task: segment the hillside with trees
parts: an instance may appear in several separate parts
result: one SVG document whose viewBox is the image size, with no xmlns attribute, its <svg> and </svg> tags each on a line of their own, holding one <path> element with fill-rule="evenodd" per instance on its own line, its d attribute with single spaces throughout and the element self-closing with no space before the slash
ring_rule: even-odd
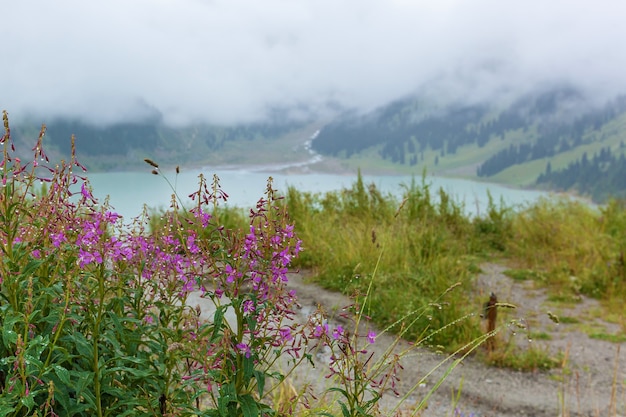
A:
<svg viewBox="0 0 626 417">
<path fill-rule="evenodd" d="M 372 155 L 397 166 L 443 174 L 465 169 L 464 176 L 517 185 L 532 186 L 578 192 L 600 201 L 611 195 L 626 195 L 626 185 L 617 180 L 621 172 L 626 134 L 621 122 L 626 122 L 626 96 L 620 96 L 600 106 L 590 104 L 588 98 L 575 88 L 561 87 L 537 93 L 529 94 L 503 107 L 496 108 L 487 104 L 452 105 L 436 108 L 415 98 L 407 98 L 365 115 L 347 114 L 324 127 L 312 145 L 315 150 L 325 155 L 357 160 L 360 155 Z M 550 171 L 543 172 L 547 164 Z M 582 158 L 586 151 L 587 162 Z"/>
<path fill-rule="evenodd" d="M 590 158 L 585 151 L 579 160 L 572 161 L 563 169 L 557 171 L 553 170 L 550 162 L 547 163 L 545 171 L 538 176 L 537 185 L 547 185 L 550 189 L 563 190 L 575 190 L 581 194 L 589 196 L 595 201 L 604 201 L 611 197 L 626 199 L 626 191 L 624 184 L 626 177 L 626 158 L 624 154 L 624 146 L 623 141 L 618 152 L 612 151 L 610 147 L 603 148 L 599 153 L 594 153 Z"/>
<path fill-rule="evenodd" d="M 94 125 L 77 120 L 67 119 L 55 119 L 46 124 L 46 146 L 53 156 L 65 157 L 70 154 L 71 143 L 70 138 L 74 136 L 78 155 L 91 171 L 98 171 L 131 169 L 145 157 L 157 158 L 164 164 L 181 164 L 185 163 L 200 164 L 210 163 L 219 164 L 232 163 L 226 150 L 233 147 L 255 149 L 250 143 L 269 142 L 302 128 L 305 123 L 299 122 L 273 120 L 269 122 L 243 124 L 231 126 L 200 124 L 182 127 L 172 127 L 164 124 L 160 117 L 156 116 L 147 120 L 103 126 Z M 16 142 L 27 142 L 37 133 L 32 132 L 32 127 L 24 128 L 25 124 L 15 127 Z"/>
</svg>

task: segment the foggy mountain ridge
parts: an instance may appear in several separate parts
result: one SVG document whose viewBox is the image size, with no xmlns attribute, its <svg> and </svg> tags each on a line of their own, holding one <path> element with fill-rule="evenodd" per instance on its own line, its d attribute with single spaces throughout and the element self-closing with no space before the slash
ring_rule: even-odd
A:
<svg viewBox="0 0 626 417">
<path fill-rule="evenodd" d="M 577 182 L 557 180 L 558 171 L 582 167 L 583 152 L 592 162 L 594 153 L 602 153 L 602 170 L 591 175 L 599 180 L 611 165 L 619 165 L 626 133 L 615 126 L 620 117 L 626 117 L 626 95 L 619 96 L 601 105 L 591 100 L 580 90 L 568 84 L 530 92 L 508 103 L 447 103 L 416 94 L 406 96 L 369 112 L 343 110 L 322 127 L 312 144 L 312 149 L 325 156 L 348 160 L 369 156 L 369 164 L 373 160 L 416 172 L 426 169 L 431 173 L 450 174 L 499 182 L 556 189 L 577 189 Z M 198 124 L 181 127 L 167 126 L 157 111 L 140 121 L 103 125 L 91 125 L 78 119 L 57 119 L 47 122 L 46 147 L 55 156 L 68 157 L 71 135 L 75 135 L 79 158 L 93 171 L 134 169 L 144 157 L 153 157 L 164 163 L 205 163 L 207 155 L 226 153 L 249 153 L 253 159 L 259 149 L 314 122 L 302 116 L 308 112 L 304 105 L 294 111 L 274 108 L 268 121 L 228 126 Z M 19 138 L 26 142 L 37 136 L 34 126 L 23 123 L 14 130 Z M 514 174 L 525 167 L 524 178 Z M 289 159 L 289 152 L 278 156 Z M 294 121 L 293 114 L 301 114 Z"/>
<path fill-rule="evenodd" d="M 208 155 L 214 155 L 223 151 L 234 143 L 247 143 L 273 139 L 300 128 L 309 121 L 291 121 L 275 115 L 270 121 L 229 126 L 221 126 L 205 124 L 197 124 L 181 127 L 167 126 L 158 114 L 140 121 L 130 121 L 105 125 L 96 125 L 76 119 L 61 118 L 52 120 L 46 124 L 46 132 L 44 145 L 48 154 L 56 159 L 67 158 L 71 150 L 71 136 L 75 137 L 76 148 L 79 159 L 87 165 L 90 171 L 99 171 L 136 169 L 136 163 L 146 157 L 155 158 L 165 164 L 204 164 Z M 13 129 L 16 141 L 22 144 L 22 149 L 31 149 L 33 140 L 38 134 L 37 124 L 22 122 Z"/>
<path fill-rule="evenodd" d="M 428 148 L 438 150 L 449 146 L 453 154 L 458 146 L 476 143 L 483 147 L 494 136 L 500 136 L 510 130 L 535 128 L 546 134 L 561 129 L 573 128 L 592 119 L 594 124 L 603 123 L 616 114 L 624 111 L 625 96 L 619 96 L 601 106 L 591 104 L 580 91 L 572 87 L 561 87 L 546 91 L 528 94 L 503 107 L 487 103 L 470 104 L 454 103 L 432 106 L 418 97 L 406 97 L 366 114 L 347 112 L 324 127 L 314 144 L 315 150 L 328 155 L 351 154 L 371 146 L 383 145 L 382 158 L 393 157 L 387 153 L 402 143 L 412 148 L 411 141 L 421 150 Z"/>
<path fill-rule="evenodd" d="M 414 172 L 426 167 L 430 173 L 452 174 L 517 185 L 538 187 L 566 191 L 575 191 L 601 201 L 611 195 L 626 196 L 626 186 L 622 185 L 626 176 L 626 161 L 623 156 L 626 137 L 626 96 L 621 95 L 601 105 L 592 101 L 576 88 L 567 85 L 529 93 L 504 106 L 487 103 L 467 104 L 452 103 L 432 109 L 418 97 L 406 97 L 367 114 L 346 113 L 325 126 L 313 143 L 313 149 L 324 155 L 350 159 L 366 154 L 399 166 L 413 167 Z"/>
</svg>

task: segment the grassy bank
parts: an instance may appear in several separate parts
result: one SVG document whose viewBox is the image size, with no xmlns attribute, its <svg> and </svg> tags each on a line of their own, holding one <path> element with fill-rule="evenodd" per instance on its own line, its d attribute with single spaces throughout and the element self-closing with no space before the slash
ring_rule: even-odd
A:
<svg viewBox="0 0 626 417">
<path fill-rule="evenodd" d="M 286 203 L 300 237 L 304 243 L 304 249 L 297 265 L 314 271 L 317 281 L 324 287 L 357 296 L 365 293 L 371 284 L 368 310 L 380 327 L 411 325 L 406 337 L 419 340 L 426 338 L 426 343 L 454 349 L 477 336 L 479 330 L 477 318 L 465 317 L 473 311 L 461 299 L 470 289 L 470 272 L 476 269 L 475 258 L 469 255 L 480 253 L 487 246 L 485 236 L 475 230 L 475 224 L 463 215 L 462 208 L 457 205 L 442 191 L 438 191 L 438 198 L 434 198 L 427 184 L 414 182 L 405 186 L 404 200 L 400 202 L 390 195 L 383 195 L 374 185 L 366 185 L 360 176 L 350 189 L 318 195 L 300 192 L 293 188 L 288 189 Z M 440 332 L 440 329 L 462 317 L 466 319 Z M 447 289 L 459 284 L 452 292 Z"/>
</svg>

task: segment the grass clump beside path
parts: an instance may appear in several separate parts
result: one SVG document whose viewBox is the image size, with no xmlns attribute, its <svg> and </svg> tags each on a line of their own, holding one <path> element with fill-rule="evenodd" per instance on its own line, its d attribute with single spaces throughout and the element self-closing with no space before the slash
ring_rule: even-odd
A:
<svg viewBox="0 0 626 417">
<path fill-rule="evenodd" d="M 626 206 L 624 201 L 612 200 L 605 206 L 595 209 L 581 202 L 561 199 L 544 199 L 512 216 L 512 234 L 506 245 L 507 255 L 517 266 L 538 272 L 528 275 L 552 291 L 555 297 L 570 300 L 582 295 L 590 296 L 604 301 L 607 306 L 613 304 L 612 309 L 623 308 L 623 303 L 614 304 L 614 301 L 626 295 L 626 263 L 624 258 L 626 249 Z"/>
<path fill-rule="evenodd" d="M 360 174 L 351 188 L 324 194 L 302 193 L 292 187 L 287 191 L 286 204 L 298 233 L 306 244 L 296 265 L 314 270 L 317 282 L 327 288 L 350 294 L 364 293 L 370 284 L 370 280 L 378 262 L 377 274 L 373 282 L 367 311 L 381 327 L 413 324 L 406 334 L 409 339 L 424 340 L 427 344 L 444 346 L 448 350 L 453 350 L 480 335 L 480 329 L 476 306 L 469 305 L 466 298 L 471 288 L 471 273 L 477 271 L 476 256 L 490 249 L 489 241 L 501 230 L 489 218 L 474 222 L 464 214 L 463 208 L 441 189 L 434 197 L 428 184 L 413 182 L 405 186 L 403 200 L 382 193 L 373 185 L 365 185 Z M 460 285 L 452 291 L 447 291 L 456 284 Z M 502 214 L 494 209 L 492 214 Z"/>
</svg>

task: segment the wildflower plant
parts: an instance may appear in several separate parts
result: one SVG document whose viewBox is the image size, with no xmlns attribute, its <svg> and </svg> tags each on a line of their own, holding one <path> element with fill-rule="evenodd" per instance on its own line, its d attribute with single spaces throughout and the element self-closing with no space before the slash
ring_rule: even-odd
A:
<svg viewBox="0 0 626 417">
<path fill-rule="evenodd" d="M 128 222 L 94 197 L 82 164 L 77 160 L 73 138 L 71 160 L 51 167 L 43 148 L 45 125 L 41 131 L 30 161 L 24 163 L 16 155 L 6 111 L 3 115 L 0 214 L 0 285 L 0 415 L 165 415 L 250 416 L 274 414 L 265 398 L 270 388 L 269 379 L 283 379 L 271 366 L 283 355 L 288 355 L 294 365 L 308 358 L 304 327 L 292 320 L 296 303 L 295 294 L 287 289 L 288 266 L 302 248 L 269 181 L 266 194 L 250 212 L 249 229 L 243 233 L 223 228 L 209 210 L 226 197 L 216 180 L 210 187 L 201 176 L 198 191 L 190 196 L 195 206 L 187 212 L 176 194 L 163 228 L 148 230 L 148 213 Z M 186 304 L 191 291 L 198 291 L 216 306 L 211 320 L 200 320 L 200 311 Z M 158 164 L 150 160 L 155 174 L 160 175 Z M 227 312 L 233 313 L 235 320 L 227 320 Z"/>
</svg>

